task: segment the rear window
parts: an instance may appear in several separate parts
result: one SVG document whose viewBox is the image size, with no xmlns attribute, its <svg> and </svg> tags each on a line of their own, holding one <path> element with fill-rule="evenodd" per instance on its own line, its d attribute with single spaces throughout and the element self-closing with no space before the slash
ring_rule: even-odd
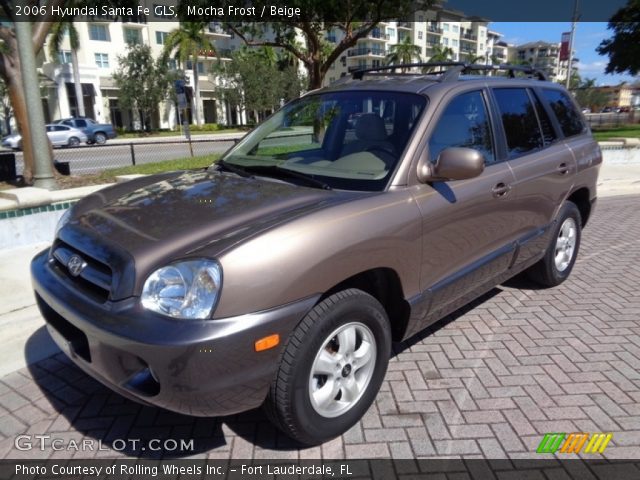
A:
<svg viewBox="0 0 640 480">
<path fill-rule="evenodd" d="M 497 88 L 493 90 L 499 110 L 506 137 L 509 158 L 514 158 L 543 147 L 543 139 L 535 112 L 529 96 L 526 89 L 522 88 Z"/>
<path fill-rule="evenodd" d="M 543 95 L 549 103 L 558 120 L 562 131 L 565 137 L 573 136 L 581 133 L 586 129 L 574 104 L 566 93 L 555 89 L 543 89 Z"/>
</svg>

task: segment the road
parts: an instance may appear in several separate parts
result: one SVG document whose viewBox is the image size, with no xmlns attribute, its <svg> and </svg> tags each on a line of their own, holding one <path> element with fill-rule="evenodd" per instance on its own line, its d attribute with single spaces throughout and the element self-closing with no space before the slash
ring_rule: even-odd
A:
<svg viewBox="0 0 640 480">
<path fill-rule="evenodd" d="M 101 146 L 82 146 L 74 148 L 54 148 L 54 158 L 60 162 L 69 162 L 72 175 L 99 173 L 105 170 L 132 165 L 134 156 L 136 164 L 152 163 L 190 157 L 189 143 L 185 140 L 165 139 L 133 141 L 126 143 L 122 141 L 111 141 Z M 198 156 L 213 154 L 221 154 L 227 151 L 243 135 L 239 135 L 202 139 L 197 137 L 192 141 L 193 155 Z M 307 132 L 285 133 L 273 136 L 262 142 L 260 146 L 271 147 L 309 143 L 311 135 Z M 16 173 L 21 174 L 23 167 L 23 152 L 16 152 Z M 0 148 L 0 153 L 7 151 Z"/>
<path fill-rule="evenodd" d="M 61 353 L 0 378 L 0 458 L 111 458 L 197 455 L 202 458 L 249 459 L 430 458 L 542 458 L 535 450 L 546 432 L 609 432 L 614 434 L 604 454 L 579 455 L 587 459 L 640 458 L 640 223 L 639 195 L 601 198 L 582 236 L 580 253 L 571 277 L 556 289 L 539 289 L 524 280 L 506 283 L 412 339 L 396 345 L 382 389 L 365 417 L 344 435 L 321 446 L 306 449 L 292 443 L 273 428 L 260 410 L 222 418 L 195 418 L 140 405 L 117 395 L 80 371 Z M 102 442 L 103 451 L 52 450 L 51 446 L 26 452 L 17 450 L 14 439 L 25 433 L 77 441 Z M 142 439 L 140 444 L 156 439 L 193 440 L 194 450 L 151 452 L 128 446 L 123 452 L 114 439 Z M 22 353 L 28 360 L 39 354 L 49 337 L 42 326 L 27 342 Z M 597 477 L 585 466 L 575 461 L 572 472 L 583 478 L 622 478 L 605 470 Z M 551 475 L 495 475 L 500 478 L 577 478 L 555 470 Z M 545 458 L 570 459 L 578 455 L 562 454 Z M 478 474 L 473 478 L 495 478 L 488 474 Z M 432 473 L 437 463 L 425 463 Z M 616 469 L 616 465 L 601 465 L 602 469 Z M 394 478 L 380 474 L 375 478 Z M 557 461 L 551 466 L 562 469 Z"/>
</svg>

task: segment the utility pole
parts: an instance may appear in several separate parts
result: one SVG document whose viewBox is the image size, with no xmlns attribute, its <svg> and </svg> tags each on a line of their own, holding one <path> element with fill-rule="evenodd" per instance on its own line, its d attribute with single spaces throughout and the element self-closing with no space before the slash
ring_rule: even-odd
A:
<svg viewBox="0 0 640 480">
<path fill-rule="evenodd" d="M 568 68 L 567 72 L 566 87 L 568 90 L 570 87 L 570 83 L 572 75 L 573 50 L 574 40 L 575 33 L 578 19 L 578 4 L 579 0 L 575 0 L 574 5 L 574 9 L 572 21 L 571 35 L 570 36 L 569 47 Z"/>
<path fill-rule="evenodd" d="M 14 21 L 17 42 L 27 110 L 28 124 L 22 128 L 29 128 L 34 159 L 34 186 L 49 189 L 57 188 L 56 182 L 54 178 L 52 160 L 50 154 L 49 142 L 45 129 L 45 123 L 43 110 L 37 75 L 35 56 L 33 45 L 31 23 L 27 21 Z"/>
</svg>

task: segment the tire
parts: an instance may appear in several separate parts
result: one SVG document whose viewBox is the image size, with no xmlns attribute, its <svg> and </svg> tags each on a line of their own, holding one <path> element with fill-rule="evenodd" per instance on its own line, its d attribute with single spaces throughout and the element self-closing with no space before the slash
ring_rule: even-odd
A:
<svg viewBox="0 0 640 480">
<path fill-rule="evenodd" d="M 94 142 L 99 145 L 103 145 L 106 143 L 107 139 L 106 135 L 103 133 L 99 132 L 94 135 Z"/>
<path fill-rule="evenodd" d="M 576 205 L 570 201 L 566 201 L 561 208 L 552 232 L 551 240 L 544 257 L 537 263 L 528 269 L 527 273 L 532 280 L 544 287 L 553 287 L 559 285 L 569 277 L 575 263 L 580 246 L 582 221 L 580 213 Z"/>
<path fill-rule="evenodd" d="M 374 298 L 361 290 L 348 289 L 329 296 L 311 310 L 290 335 L 281 355 L 279 368 L 264 406 L 266 412 L 271 421 L 288 436 L 305 445 L 316 445 L 342 434 L 360 420 L 375 398 L 385 375 L 391 350 L 391 333 L 389 321 L 382 305 Z"/>
<path fill-rule="evenodd" d="M 79 146 L 81 142 L 80 142 L 79 138 L 75 137 L 70 137 L 68 141 L 68 146 L 71 147 L 75 147 Z"/>
</svg>

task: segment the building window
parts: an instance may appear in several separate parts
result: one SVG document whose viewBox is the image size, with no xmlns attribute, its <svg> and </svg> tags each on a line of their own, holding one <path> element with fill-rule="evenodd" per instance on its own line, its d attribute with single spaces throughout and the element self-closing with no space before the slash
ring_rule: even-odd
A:
<svg viewBox="0 0 640 480">
<path fill-rule="evenodd" d="M 418 22 L 423 22 L 424 20 L 424 15 L 418 15 Z"/>
<path fill-rule="evenodd" d="M 100 68 L 109 68 L 109 58 L 107 53 L 94 53 L 96 65 Z"/>
<path fill-rule="evenodd" d="M 168 37 L 168 32 L 156 31 L 156 43 L 159 45 L 164 45 L 165 42 L 167 37 Z"/>
<path fill-rule="evenodd" d="M 458 47 L 458 45 L 459 43 L 457 39 L 452 39 L 452 47 Z"/>
<path fill-rule="evenodd" d="M 91 40 L 100 41 L 104 41 L 109 42 L 110 40 L 109 31 L 107 25 L 95 24 L 89 24 L 89 36 Z"/>
<path fill-rule="evenodd" d="M 126 26 L 123 30 L 124 36 L 124 40 L 127 45 L 142 45 L 142 35 L 140 29 L 134 28 L 126 28 Z"/>
<path fill-rule="evenodd" d="M 174 59 L 170 59 L 167 61 L 167 65 L 170 70 L 177 70 L 177 61 Z"/>
<path fill-rule="evenodd" d="M 452 25 L 452 29 L 453 33 L 459 33 L 459 26 L 457 25 Z"/>
<path fill-rule="evenodd" d="M 72 56 L 71 51 L 64 50 L 59 52 L 58 53 L 58 63 L 63 64 L 73 63 L 72 62 Z"/>
<path fill-rule="evenodd" d="M 449 46 L 449 39 L 445 37 L 445 38 L 442 39 L 442 41 L 443 45 L 448 46 Z"/>
<path fill-rule="evenodd" d="M 390 37 L 395 37 L 395 29 L 391 28 L 387 28 L 387 35 Z"/>
<path fill-rule="evenodd" d="M 423 39 L 423 33 L 422 31 L 418 31 L 418 38 L 419 40 Z"/>
<path fill-rule="evenodd" d="M 443 23 L 442 26 L 443 31 L 444 31 L 448 32 L 450 29 L 450 27 L 448 23 Z"/>
<path fill-rule="evenodd" d="M 204 75 L 205 73 L 204 63 L 202 62 L 198 62 L 197 65 L 197 70 L 199 75 Z M 193 68 L 193 64 L 191 60 L 187 60 L 186 65 L 186 69 L 191 71 Z"/>
</svg>

